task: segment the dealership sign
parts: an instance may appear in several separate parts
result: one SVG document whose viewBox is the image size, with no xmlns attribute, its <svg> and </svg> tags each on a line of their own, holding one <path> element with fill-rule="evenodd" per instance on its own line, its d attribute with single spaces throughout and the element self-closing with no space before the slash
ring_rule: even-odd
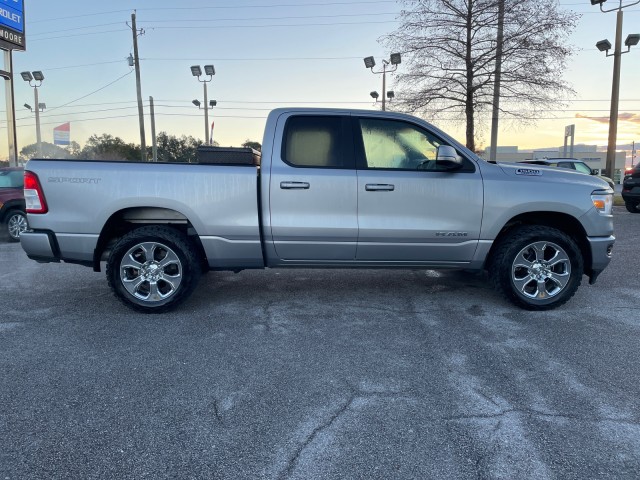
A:
<svg viewBox="0 0 640 480">
<path fill-rule="evenodd" d="M 24 0 L 0 0 L 0 48 L 7 50 L 25 50 L 25 33 L 24 10 Z"/>
</svg>

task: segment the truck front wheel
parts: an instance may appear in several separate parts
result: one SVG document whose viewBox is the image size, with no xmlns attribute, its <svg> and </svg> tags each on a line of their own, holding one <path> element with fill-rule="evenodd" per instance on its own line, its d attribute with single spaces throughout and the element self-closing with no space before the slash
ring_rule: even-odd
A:
<svg viewBox="0 0 640 480">
<path fill-rule="evenodd" d="M 146 313 L 159 313 L 172 309 L 187 299 L 197 285 L 201 271 L 196 251 L 187 237 L 173 228 L 161 226 L 149 226 L 136 229 L 121 238 L 115 245 L 107 261 L 106 275 L 110 286 L 116 297 L 132 309 Z"/>
<path fill-rule="evenodd" d="M 529 310 L 548 310 L 564 304 L 574 295 L 581 282 L 584 267 L 582 254 L 576 242 L 563 232 L 551 227 L 531 225 L 517 228 L 500 240 L 496 247 L 489 266 L 489 273 L 494 287 L 516 305 Z"/>
</svg>

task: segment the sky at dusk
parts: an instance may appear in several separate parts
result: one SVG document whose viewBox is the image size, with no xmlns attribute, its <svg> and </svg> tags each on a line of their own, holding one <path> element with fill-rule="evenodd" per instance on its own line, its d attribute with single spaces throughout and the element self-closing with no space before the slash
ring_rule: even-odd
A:
<svg viewBox="0 0 640 480">
<path fill-rule="evenodd" d="M 90 135 L 106 133 L 139 144 L 135 75 L 127 60 L 132 50 L 131 13 L 136 9 L 138 27 L 144 29 L 139 45 L 147 144 L 151 143 L 148 97 L 155 97 L 156 131 L 204 138 L 204 114 L 191 101 L 203 99 L 202 85 L 190 73 L 191 64 L 213 64 L 217 72 L 209 86 L 209 99 L 218 100 L 209 118 L 215 121 L 214 139 L 224 146 L 238 146 L 247 139 L 261 141 L 267 111 L 280 106 L 308 106 L 377 109 L 368 92 L 382 90 L 381 77 L 364 68 L 363 57 L 373 55 L 379 63 L 389 55 L 378 39 L 396 28 L 401 5 L 394 0 L 365 1 L 271 0 L 113 0 L 107 3 L 88 0 L 25 0 L 27 51 L 13 54 L 14 72 L 41 70 L 45 76 L 38 100 L 48 106 L 41 116 L 43 141 L 53 142 L 53 127 L 71 121 L 71 139 L 83 144 Z M 559 5 L 583 14 L 570 42 L 580 47 L 567 66 L 566 77 L 578 94 L 562 111 L 549 111 L 535 126 L 501 125 L 499 145 L 518 145 L 521 149 L 561 146 L 565 124 L 576 124 L 576 143 L 606 145 L 613 60 L 594 48 L 596 41 L 607 38 L 614 43 L 616 13 L 602 13 L 588 1 L 564 0 Z M 640 140 L 640 45 L 622 57 L 618 145 Z M 15 84 L 18 149 L 35 141 L 35 115 L 22 106 L 34 103 L 33 89 L 17 75 Z M 640 4 L 625 10 L 623 41 L 629 33 L 640 33 Z M 4 102 L 0 116 L 0 157 L 6 158 L 7 140 Z M 457 124 L 437 124 L 460 140 L 464 140 L 464 118 Z M 487 130 L 479 143 L 487 146 L 489 134 Z M 392 76 L 388 78 L 388 89 L 394 89 Z"/>
</svg>

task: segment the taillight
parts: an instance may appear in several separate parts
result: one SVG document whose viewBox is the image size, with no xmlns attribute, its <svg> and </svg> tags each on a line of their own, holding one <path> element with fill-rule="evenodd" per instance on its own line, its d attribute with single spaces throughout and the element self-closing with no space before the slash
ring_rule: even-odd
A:
<svg viewBox="0 0 640 480">
<path fill-rule="evenodd" d="M 40 183 L 36 174 L 25 170 L 24 175 L 24 194 L 26 205 L 26 212 L 32 214 L 44 214 L 48 212 L 48 208 Z"/>
</svg>

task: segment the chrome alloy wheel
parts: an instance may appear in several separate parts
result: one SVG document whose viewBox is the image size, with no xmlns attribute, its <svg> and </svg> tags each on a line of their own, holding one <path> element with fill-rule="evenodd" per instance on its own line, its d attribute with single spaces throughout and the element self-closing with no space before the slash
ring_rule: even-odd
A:
<svg viewBox="0 0 640 480">
<path fill-rule="evenodd" d="M 26 217 L 23 213 L 18 212 L 11 215 L 8 220 L 7 224 L 8 232 L 12 239 L 17 240 L 19 239 L 21 233 L 28 229 L 28 225 Z"/>
<path fill-rule="evenodd" d="M 540 241 L 526 246 L 517 255 L 512 265 L 512 281 L 517 291 L 526 297 L 535 300 L 545 300 L 559 294 L 569 282 L 571 275 L 571 262 L 565 250 L 555 243 Z"/>
<path fill-rule="evenodd" d="M 122 259 L 120 266 L 120 278 L 125 289 L 135 298 L 152 303 L 162 301 L 173 295 L 177 290 L 182 281 L 183 269 L 180 259 L 172 249 L 160 243 L 154 242 L 145 242 L 136 245 L 129 249 Z"/>
</svg>

